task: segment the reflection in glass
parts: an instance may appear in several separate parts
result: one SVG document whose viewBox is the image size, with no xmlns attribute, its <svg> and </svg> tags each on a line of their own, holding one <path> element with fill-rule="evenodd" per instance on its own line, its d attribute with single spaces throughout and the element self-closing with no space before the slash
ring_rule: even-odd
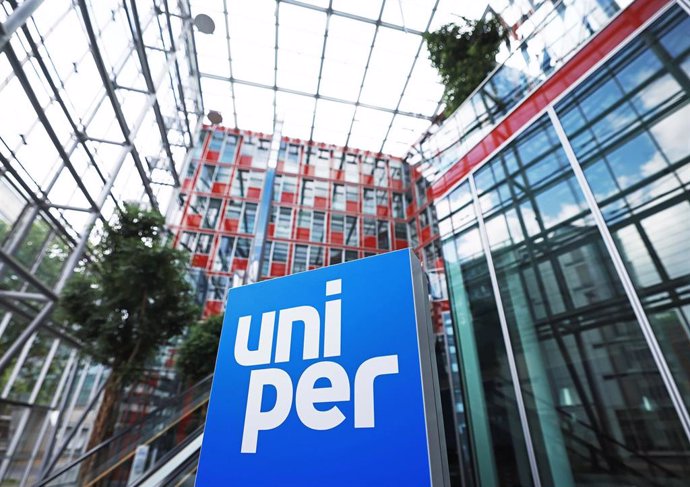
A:
<svg viewBox="0 0 690 487">
<path fill-rule="evenodd" d="M 630 44 L 555 108 L 600 207 L 686 404 L 690 407 L 690 294 L 690 196 L 688 192 L 690 179 L 690 77 L 679 67 L 690 62 L 690 18 L 675 6 L 654 25 Z M 593 112 L 589 107 L 597 104 L 604 92 L 608 93 L 606 107 Z M 611 127 L 605 135 L 596 130 L 601 126 Z"/>
<path fill-rule="evenodd" d="M 544 485 L 654 485 L 659 478 L 675 481 L 690 473 L 684 463 L 670 460 L 671 455 L 688 453 L 688 444 L 655 363 L 582 194 L 552 127 L 542 119 L 477 172 L 478 200 L 492 202 L 482 206 L 498 284 L 515 355 L 540 474 Z M 651 453 L 665 451 L 669 458 Z"/>
</svg>

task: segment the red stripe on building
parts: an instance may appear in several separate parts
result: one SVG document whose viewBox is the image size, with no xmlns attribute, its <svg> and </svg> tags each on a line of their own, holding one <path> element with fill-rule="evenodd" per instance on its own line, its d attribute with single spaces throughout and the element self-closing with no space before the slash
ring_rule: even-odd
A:
<svg viewBox="0 0 690 487">
<path fill-rule="evenodd" d="M 491 155 L 514 134 L 519 131 L 544 109 L 578 81 L 592 68 L 603 59 L 637 29 L 672 0 L 636 0 L 623 11 L 606 27 L 589 41 L 567 62 L 520 104 L 484 138 L 432 185 L 432 193 L 434 198 L 440 197 L 462 180 L 468 173 Z"/>
</svg>

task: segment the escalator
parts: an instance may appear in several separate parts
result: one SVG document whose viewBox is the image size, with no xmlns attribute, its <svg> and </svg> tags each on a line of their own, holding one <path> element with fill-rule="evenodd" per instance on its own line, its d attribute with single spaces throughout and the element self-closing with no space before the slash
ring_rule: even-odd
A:
<svg viewBox="0 0 690 487">
<path fill-rule="evenodd" d="M 114 436 L 93 448 L 69 463 L 57 463 L 36 486 L 41 487 L 109 487 L 144 486 L 148 487 L 168 485 L 175 486 L 193 486 L 206 416 L 212 379 L 210 375 L 179 395 L 169 399 L 162 405 L 135 423 L 117 432 Z"/>
</svg>

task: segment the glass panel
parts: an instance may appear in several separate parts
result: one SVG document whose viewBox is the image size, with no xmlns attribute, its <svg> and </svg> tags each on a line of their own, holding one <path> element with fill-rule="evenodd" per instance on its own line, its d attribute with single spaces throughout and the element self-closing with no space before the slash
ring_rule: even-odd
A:
<svg viewBox="0 0 690 487">
<path fill-rule="evenodd" d="M 229 272 L 231 268 L 231 263 L 233 246 L 235 238 L 222 236 L 220 240 L 214 260 L 213 269 L 217 271 Z"/>
<path fill-rule="evenodd" d="M 293 263 L 292 272 L 295 273 L 302 272 L 307 270 L 307 260 L 308 246 L 304 245 L 296 245 L 294 249 Z"/>
<path fill-rule="evenodd" d="M 313 224 L 311 234 L 310 236 L 312 241 L 318 242 L 322 242 L 324 239 L 325 215 L 323 212 L 314 212 L 313 217 Z"/>
<path fill-rule="evenodd" d="M 222 200 L 214 198 L 211 198 L 209 202 L 208 208 L 205 217 L 203 221 L 203 228 L 211 229 L 215 228 L 217 223 L 221 204 L 222 204 Z"/>
<path fill-rule="evenodd" d="M 253 234 L 254 230 L 257 211 L 257 204 L 253 203 L 245 203 L 245 207 L 243 217 L 241 221 L 240 232 Z"/>
<path fill-rule="evenodd" d="M 488 269 L 475 219 L 471 227 L 443 242 L 443 250 L 452 309 L 461 361 L 461 368 L 464 379 L 470 433 L 472 438 L 479 484 L 506 487 L 532 485 L 524 438 L 517 409 L 516 400 L 501 329 Z M 479 452 L 493 452 L 493 454 L 483 454 Z"/>
<path fill-rule="evenodd" d="M 374 190 L 365 188 L 363 190 L 363 213 L 368 214 L 376 214 L 376 207 Z"/>
<path fill-rule="evenodd" d="M 382 220 L 378 220 L 377 225 L 377 231 L 378 247 L 379 249 L 388 250 L 390 249 L 389 230 L 389 226 L 388 221 Z"/>
<path fill-rule="evenodd" d="M 206 192 L 210 192 L 216 166 L 204 164 L 198 178 L 196 187 L 197 191 Z"/>
<path fill-rule="evenodd" d="M 690 138 L 688 132 L 690 117 L 690 79 L 678 66 L 690 57 L 690 43 L 686 40 L 690 19 L 676 6 L 642 35 L 614 57 L 609 63 L 557 106 L 557 111 L 600 207 L 686 404 L 690 408 L 690 363 L 687 358 L 690 347 L 690 309 L 688 305 L 688 292 L 690 281 L 690 200 L 688 185 L 690 181 Z M 617 90 L 608 96 L 607 110 L 600 110 L 593 116 L 586 108 L 595 103 L 605 86 L 618 86 Z M 592 125 L 575 122 L 585 117 Z M 599 127 L 608 127 L 606 134 L 600 134 Z M 686 36 L 678 36 L 682 29 Z"/>
<path fill-rule="evenodd" d="M 358 231 L 358 226 L 357 217 L 350 216 L 346 216 L 345 223 L 345 244 L 351 246 L 358 246 L 359 242 Z"/>
<path fill-rule="evenodd" d="M 675 459 L 688 453 L 689 447 L 650 351 L 573 173 L 565 163 L 565 155 L 550 124 L 542 118 L 486 165 L 478 189 L 484 217 L 498 284 L 514 351 L 530 428 L 543 484 L 560 486 L 611 485 L 646 485 L 664 477 L 666 485 L 681 485 L 673 480 L 688 474 L 686 464 Z M 515 165 L 522 178 L 511 177 Z"/>
<path fill-rule="evenodd" d="M 345 209 L 345 201 L 344 186 L 335 184 L 333 188 L 332 209 L 337 210 L 341 210 L 341 211 Z"/>
</svg>

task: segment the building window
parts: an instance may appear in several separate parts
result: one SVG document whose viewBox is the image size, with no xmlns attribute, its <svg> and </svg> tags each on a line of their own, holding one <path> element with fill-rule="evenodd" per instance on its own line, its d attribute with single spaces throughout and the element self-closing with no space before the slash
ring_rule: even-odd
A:
<svg viewBox="0 0 690 487">
<path fill-rule="evenodd" d="M 299 204 L 303 206 L 308 206 L 310 207 L 314 205 L 314 181 L 306 179 L 302 181 L 302 189 Z"/>
<path fill-rule="evenodd" d="M 320 246 L 310 246 L 309 255 L 309 265 L 312 267 L 322 267 L 324 262 L 325 248 Z"/>
<path fill-rule="evenodd" d="M 417 180 L 415 184 L 417 203 L 418 207 L 422 207 L 427 201 L 426 194 L 427 185 L 426 180 L 422 177 Z"/>
<path fill-rule="evenodd" d="M 357 217 L 351 216 L 346 216 L 345 221 L 345 232 L 344 241 L 345 245 L 354 246 L 359 246 L 358 231 L 358 226 Z"/>
<path fill-rule="evenodd" d="M 235 160 L 235 156 L 237 147 L 238 137 L 232 134 L 228 134 L 225 140 L 225 144 L 220 158 L 220 162 L 232 164 Z"/>
<path fill-rule="evenodd" d="M 208 229 L 215 229 L 218 221 L 218 217 L 220 212 L 220 208 L 222 203 L 222 199 L 211 198 L 209 202 L 208 207 L 206 213 L 202 221 L 202 227 Z"/>
<path fill-rule="evenodd" d="M 373 189 L 363 188 L 363 213 L 368 214 L 376 214 L 376 208 L 375 193 Z"/>
<path fill-rule="evenodd" d="M 190 252 L 194 251 L 197 235 L 195 232 L 183 231 L 178 243 L 178 247 L 182 248 Z"/>
<path fill-rule="evenodd" d="M 292 270 L 293 274 L 294 273 L 302 272 L 307 270 L 308 255 L 308 251 L 309 247 L 306 245 L 295 245 L 294 250 Z"/>
<path fill-rule="evenodd" d="M 239 221 L 241 216 L 242 208 L 242 201 L 237 201 L 229 200 L 226 206 L 226 210 L 225 217 L 226 219 L 235 220 Z"/>
<path fill-rule="evenodd" d="M 235 174 L 231 188 L 231 195 L 238 197 L 246 197 L 247 195 L 249 171 L 245 170 L 238 170 Z"/>
<path fill-rule="evenodd" d="M 330 248 L 329 253 L 329 265 L 331 265 L 338 264 L 343 262 L 343 251 L 342 249 Z"/>
<path fill-rule="evenodd" d="M 377 230 L 378 248 L 384 250 L 390 250 L 389 225 L 388 221 L 384 220 L 378 220 L 377 225 Z"/>
<path fill-rule="evenodd" d="M 213 267 L 213 271 L 229 272 L 231 269 L 232 258 L 234 247 L 235 239 L 234 237 L 222 236 L 220 239 L 214 260 Z"/>
<path fill-rule="evenodd" d="M 407 225 L 404 223 L 395 223 L 394 225 L 395 239 L 398 241 L 407 241 Z"/>
<path fill-rule="evenodd" d="M 241 220 L 240 227 L 240 232 L 244 233 L 253 234 L 254 232 L 257 209 L 257 204 L 248 202 L 244 204 L 244 212 Z"/>
<path fill-rule="evenodd" d="M 403 197 L 401 193 L 397 193 L 393 192 L 392 195 L 392 207 L 393 217 L 396 218 L 404 219 L 406 215 L 405 214 L 405 210 L 403 201 Z"/>
<path fill-rule="evenodd" d="M 376 205 L 380 207 L 384 207 L 387 208 L 388 206 L 388 192 L 385 190 L 377 189 L 376 192 Z"/>
<path fill-rule="evenodd" d="M 208 193 L 211 192 L 211 186 L 212 184 L 216 166 L 208 164 L 204 164 L 200 172 L 197 182 L 196 186 L 196 190 L 200 192 L 204 192 Z"/>
<path fill-rule="evenodd" d="M 237 238 L 235 253 L 235 257 L 240 258 L 247 259 L 249 256 L 251 244 L 251 240 L 247 238 Z"/>
<path fill-rule="evenodd" d="M 308 210 L 303 210 L 298 210 L 297 223 L 297 228 L 309 229 L 311 228 L 312 220 L 312 212 Z"/>
<path fill-rule="evenodd" d="M 355 185 L 346 185 L 346 200 L 349 208 L 354 205 L 356 209 L 359 202 L 359 187 Z"/>
<path fill-rule="evenodd" d="M 358 159 L 356 155 L 352 154 L 345 154 L 345 178 L 347 182 L 358 183 L 359 181 L 359 176 Z"/>
<path fill-rule="evenodd" d="M 291 228 L 292 209 L 288 207 L 279 207 L 273 206 L 271 214 L 271 223 L 274 224 L 274 237 L 290 238 Z"/>
<path fill-rule="evenodd" d="M 345 211 L 345 200 L 344 187 L 343 185 L 335 184 L 333 188 L 332 209 L 336 210 Z"/>
<path fill-rule="evenodd" d="M 277 242 L 273 241 L 273 247 L 272 262 L 279 263 L 287 263 L 289 246 L 287 243 L 281 242 Z"/>
<path fill-rule="evenodd" d="M 267 167 L 267 165 L 270 153 L 271 139 L 259 139 L 258 144 L 256 150 L 256 154 L 252 161 L 252 167 L 257 168 L 261 168 L 263 169 Z"/>
<path fill-rule="evenodd" d="M 336 233 L 344 233 L 344 217 L 341 215 L 331 215 L 330 219 L 331 221 L 330 226 L 331 230 L 331 234 Z"/>
<path fill-rule="evenodd" d="M 287 144 L 287 148 L 285 142 L 281 142 L 281 148 L 279 158 L 284 161 L 283 170 L 288 173 L 297 173 L 299 169 L 300 153 L 300 146 L 295 144 Z"/>
<path fill-rule="evenodd" d="M 386 167 L 386 160 L 382 159 L 376 159 L 375 165 L 374 176 L 374 184 L 377 186 L 387 187 L 389 183 L 388 182 L 387 172 Z"/>
<path fill-rule="evenodd" d="M 390 161 L 390 175 L 392 180 L 398 181 L 402 179 L 402 166 L 400 162 L 394 161 Z"/>
<path fill-rule="evenodd" d="M 213 234 L 200 233 L 196 245 L 195 252 L 199 254 L 209 254 L 211 249 L 211 245 L 213 240 Z"/>
<path fill-rule="evenodd" d="M 325 214 L 322 212 L 313 212 L 313 218 L 312 229 L 310 233 L 311 240 L 315 242 L 323 242 L 324 240 Z"/>
<path fill-rule="evenodd" d="M 209 287 L 207 296 L 207 300 L 224 301 L 226 292 L 228 288 L 229 280 L 227 276 L 214 275 L 209 277 Z"/>
</svg>

